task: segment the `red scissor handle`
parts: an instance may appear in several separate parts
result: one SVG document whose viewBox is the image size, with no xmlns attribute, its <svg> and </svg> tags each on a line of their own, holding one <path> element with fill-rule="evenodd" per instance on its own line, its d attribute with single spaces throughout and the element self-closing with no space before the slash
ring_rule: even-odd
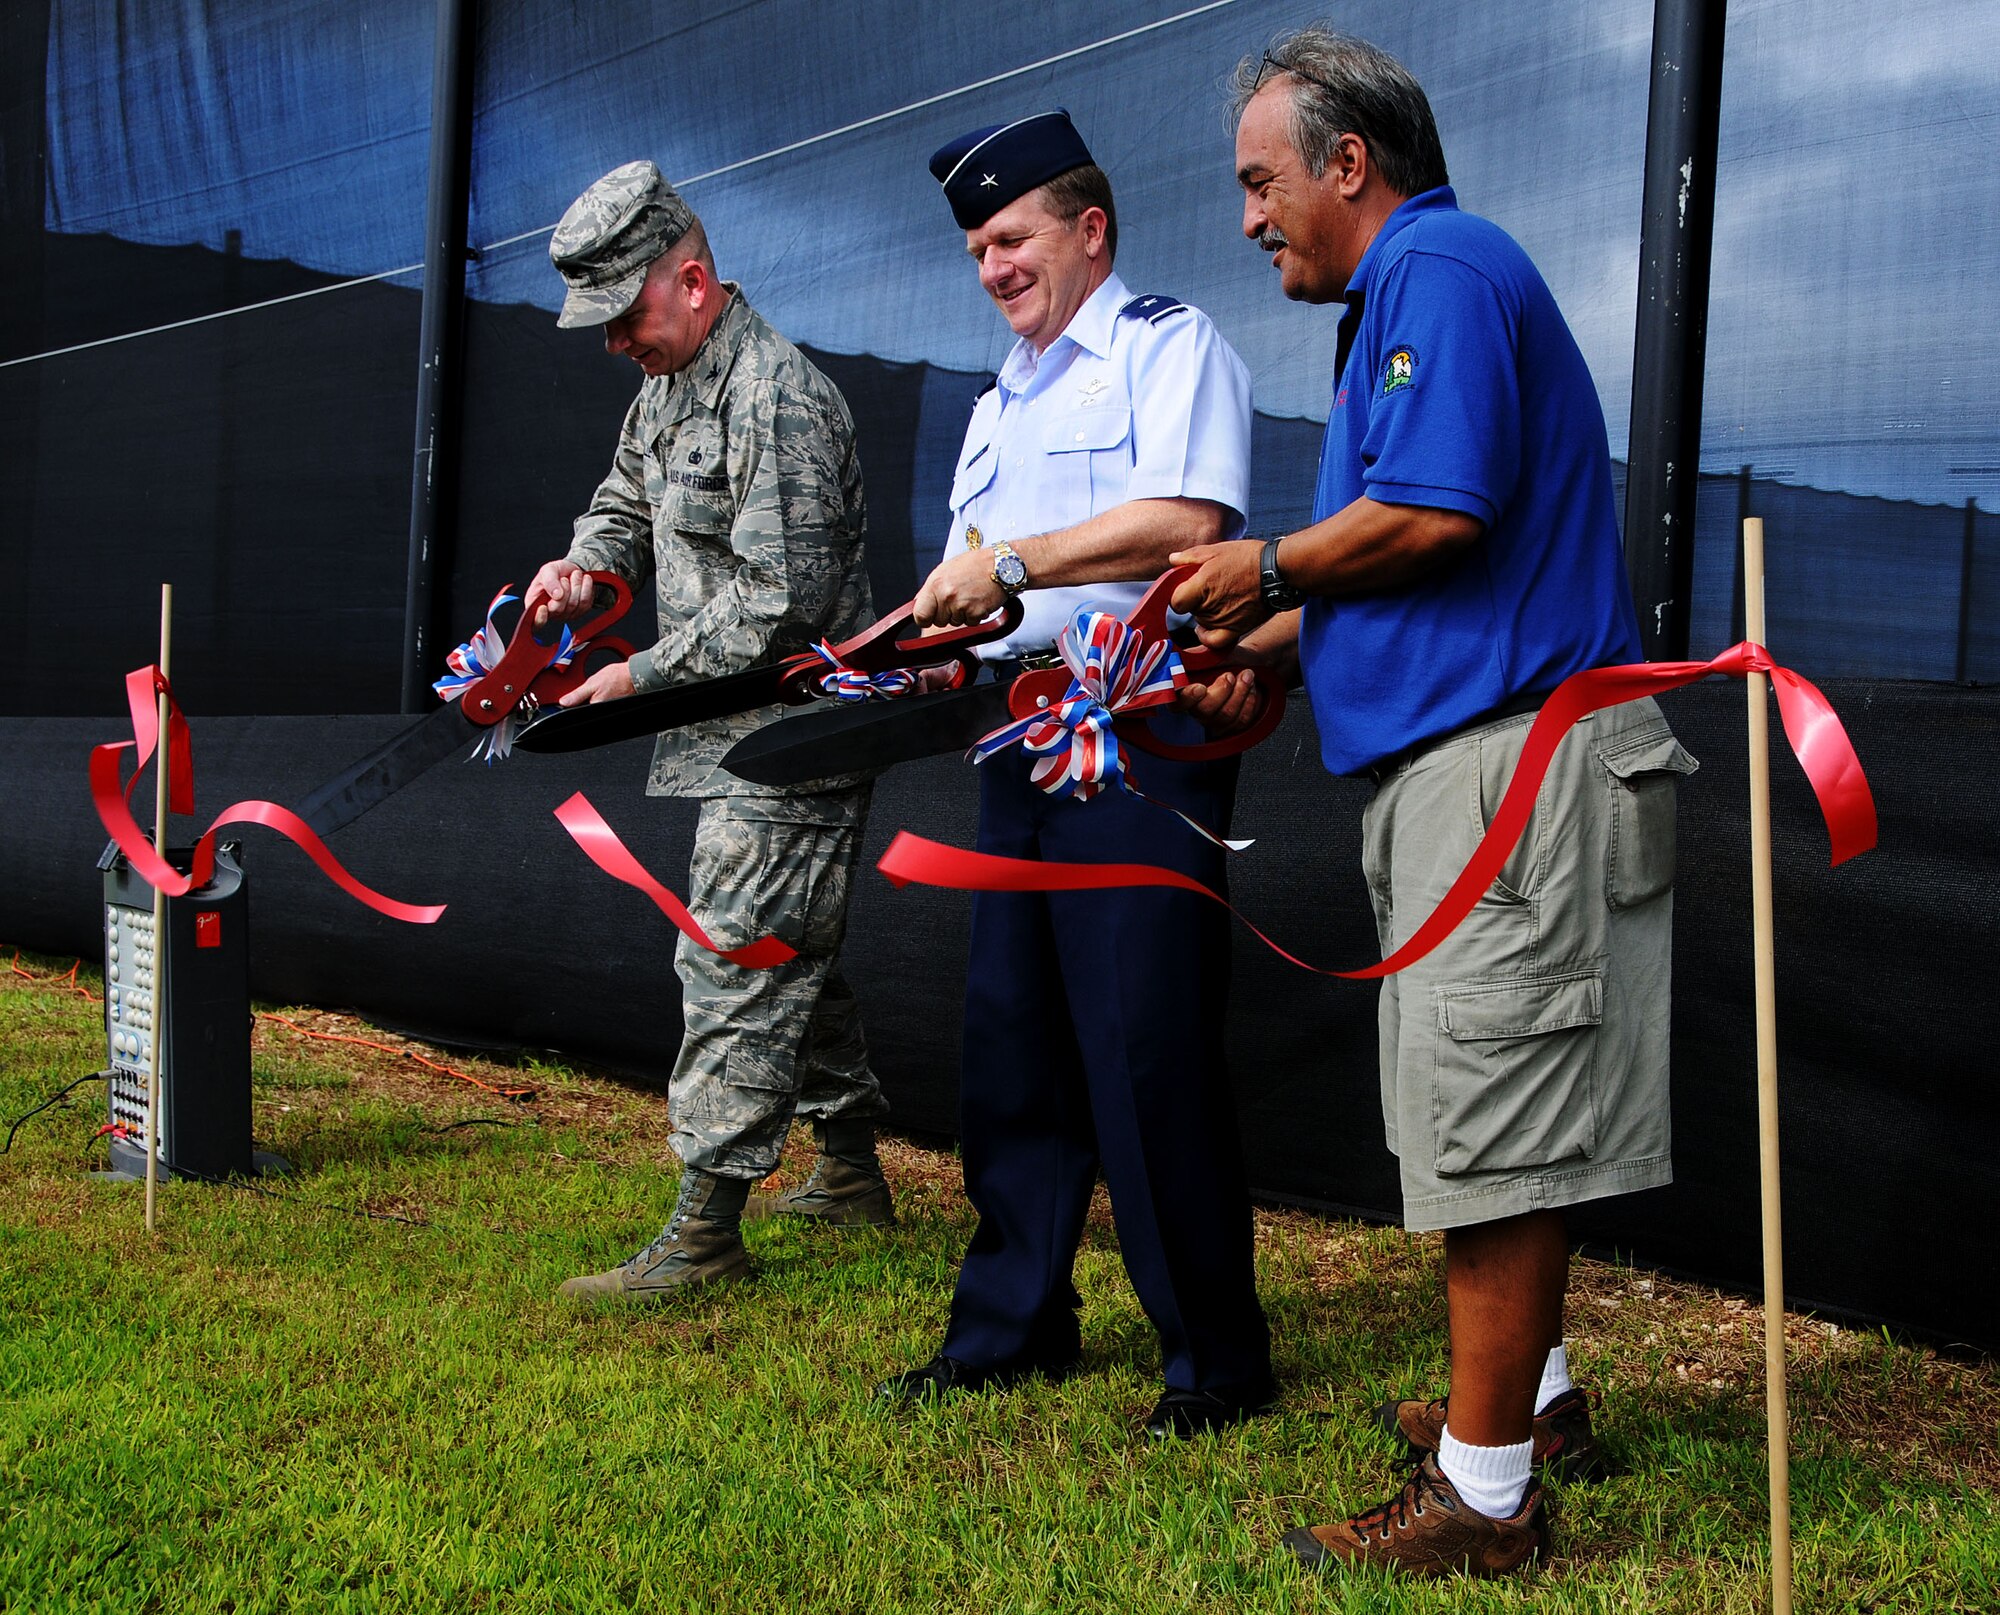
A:
<svg viewBox="0 0 2000 1615">
<path fill-rule="evenodd" d="M 513 711 L 544 674 L 562 642 L 561 625 L 550 623 L 543 628 L 550 636 L 546 642 L 535 637 L 532 611 L 536 602 L 531 593 L 499 663 L 486 676 L 467 688 L 459 699 L 464 715 L 480 726 L 492 726 Z M 610 590 L 611 601 L 600 603 L 592 615 L 570 629 L 575 639 L 584 641 L 622 617 L 631 605 L 631 592 L 624 580 L 609 572 L 588 573 L 599 592 Z M 538 700 L 546 698 L 542 690 L 535 691 Z"/>
<path fill-rule="evenodd" d="M 616 637 L 591 638 L 578 656 L 565 668 L 548 667 L 531 681 L 528 693 L 532 701 L 542 706 L 557 703 L 583 683 L 595 671 L 600 670 L 614 660 L 625 661 L 635 654 L 635 648 L 626 640 Z"/>
<path fill-rule="evenodd" d="M 1168 702 L 1118 718 L 1113 727 L 1134 748 L 1172 760 L 1196 762 L 1238 754 L 1265 739 L 1283 718 L 1286 694 L 1284 680 L 1267 667 L 1249 667 L 1260 687 L 1261 703 L 1258 717 L 1246 729 L 1209 741 L 1186 746 L 1161 739 L 1147 723 L 1148 712 L 1166 708 Z M 1127 615 L 1126 622 L 1148 640 L 1169 636 L 1167 620 L 1173 592 L 1199 569 L 1189 564 L 1163 572 Z M 1066 666 L 1022 674 L 1009 690 L 1009 712 L 1018 720 L 1059 703 L 1068 691 L 1072 676 Z M 1246 666 L 1200 644 L 1177 643 L 1182 665 L 1191 682 L 1205 683 Z"/>
<path fill-rule="evenodd" d="M 1286 700 L 1285 680 L 1269 668 L 1255 666 L 1249 667 L 1259 687 L 1261 704 L 1257 718 L 1245 729 L 1202 743 L 1186 745 L 1165 741 L 1151 729 L 1144 712 L 1114 725 L 1118 733 L 1138 749 L 1172 760 L 1195 761 L 1224 757 L 1245 751 L 1269 736 L 1283 718 Z M 1198 644 L 1180 649 L 1182 662 L 1191 682 L 1208 683 L 1218 676 L 1246 666 Z"/>
<path fill-rule="evenodd" d="M 930 632 L 916 630 L 912 601 L 904 604 L 855 637 L 829 648 L 844 667 L 871 675 L 898 669 L 934 666 L 948 662 L 957 663 L 957 682 L 963 682 L 973 669 L 973 647 L 1004 638 L 1018 627 L 1024 611 L 1018 599 L 1008 596 L 995 616 L 964 626 Z M 807 652 L 787 660 L 782 677 L 780 700 L 796 705 L 811 700 L 813 683 L 831 669 L 818 653 Z"/>
</svg>

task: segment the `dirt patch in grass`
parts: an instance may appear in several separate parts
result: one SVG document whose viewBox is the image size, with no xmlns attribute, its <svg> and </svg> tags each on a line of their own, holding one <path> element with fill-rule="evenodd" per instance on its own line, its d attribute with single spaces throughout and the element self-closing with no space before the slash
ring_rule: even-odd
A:
<svg viewBox="0 0 2000 1615">
<path fill-rule="evenodd" d="M 252 1033 L 252 1055 L 270 1079 L 259 1084 L 258 1103 L 303 1115 L 292 1127 L 336 1119 L 363 1101 L 408 1110 L 433 1132 L 489 1122 L 533 1126 L 577 1135 L 592 1147 L 581 1151 L 555 1149 L 555 1158 L 567 1162 L 587 1161 L 610 1167 L 674 1164 L 675 1158 L 668 1143 L 664 1094 L 642 1090 L 614 1078 L 566 1066 L 526 1065 L 454 1051 L 377 1027 L 347 1012 L 312 1009 L 259 1011 Z M 288 1084 L 286 1067 L 308 1062 L 318 1070 L 336 1069 L 347 1080 L 342 1084 Z"/>
</svg>

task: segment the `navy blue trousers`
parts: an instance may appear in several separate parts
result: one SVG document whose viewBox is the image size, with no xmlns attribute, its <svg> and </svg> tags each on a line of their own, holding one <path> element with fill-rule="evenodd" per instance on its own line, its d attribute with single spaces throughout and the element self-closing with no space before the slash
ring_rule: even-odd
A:
<svg viewBox="0 0 2000 1615">
<path fill-rule="evenodd" d="M 980 894 L 974 898 L 962 1058 L 961 1133 L 966 1188 L 981 1220 L 960 1269 L 944 1354 L 976 1366 L 1068 1363 L 1080 1348 L 1072 1265 L 1099 1167 L 1108 1183 L 1123 1262 L 1145 1312 L 1161 1336 L 1165 1385 L 1259 1400 L 1271 1390 L 1267 1326 L 1254 1290 L 1253 1229 L 1222 1039 L 1231 956 L 1227 911 L 1188 892 L 1138 890 L 1069 894 Z M 1226 855 L 1168 812 L 1115 788 L 1086 803 L 1054 799 L 1032 784 L 1024 755 L 1014 750 L 983 763 L 979 850 L 1053 862 L 1146 862 L 1172 867 L 1224 891 Z M 1142 788 L 1223 834 L 1234 802 L 1237 762 L 1177 763 L 1134 752 L 1133 775 Z M 1172 739 L 1201 738 L 1186 719 L 1176 719 Z"/>
</svg>

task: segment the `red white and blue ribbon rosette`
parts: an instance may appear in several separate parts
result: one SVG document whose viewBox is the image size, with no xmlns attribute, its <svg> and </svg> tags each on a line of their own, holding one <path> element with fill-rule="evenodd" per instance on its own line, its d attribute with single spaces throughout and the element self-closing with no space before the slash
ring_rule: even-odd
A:
<svg viewBox="0 0 2000 1615">
<path fill-rule="evenodd" d="M 449 672 L 433 684 L 434 691 L 445 701 L 459 699 L 467 689 L 494 671 L 505 653 L 508 643 L 495 624 L 494 617 L 503 606 L 519 602 L 510 587 L 502 589 L 489 605 L 483 625 L 446 657 Z M 490 763 L 508 757 L 521 714 L 533 715 L 533 698 L 527 698 L 487 729 L 468 759 Z M 562 629 L 556 652 L 544 671 L 566 671 L 589 649 L 590 641 L 577 639 L 566 624 Z"/>
<path fill-rule="evenodd" d="M 914 693 L 918 684 L 918 676 L 912 669 L 896 668 L 871 674 L 852 667 L 843 661 L 825 639 L 811 646 L 811 651 L 827 664 L 829 670 L 815 680 L 818 693 L 836 702 L 849 704 L 867 701 L 899 698 Z"/>
<path fill-rule="evenodd" d="M 1117 719 L 1173 704 L 1175 693 L 1189 681 L 1178 652 L 1170 638 L 1148 635 L 1107 611 L 1083 606 L 1058 636 L 1057 651 L 1073 677 L 1065 695 L 1049 707 L 996 729 L 974 744 L 973 757 L 980 763 L 1017 742 L 1032 756 L 1031 781 L 1049 794 L 1085 802 L 1113 785 L 1173 812 L 1210 841 L 1240 851 L 1251 842 L 1225 840 L 1179 810 L 1140 791 L 1129 774 L 1126 749 L 1113 728 Z"/>
</svg>

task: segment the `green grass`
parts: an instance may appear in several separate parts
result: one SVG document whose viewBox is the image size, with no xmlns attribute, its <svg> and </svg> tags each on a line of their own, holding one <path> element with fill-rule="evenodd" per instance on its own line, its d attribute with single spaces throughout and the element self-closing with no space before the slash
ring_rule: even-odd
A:
<svg viewBox="0 0 2000 1615">
<path fill-rule="evenodd" d="M 1259 1260 L 1285 1394 L 1280 1415 L 1220 1438 L 1156 1448 L 1135 1433 L 1156 1392 L 1157 1348 L 1125 1282 L 1101 1203 L 1080 1256 L 1087 1373 L 897 1418 L 871 1404 L 871 1385 L 934 1349 L 970 1220 L 952 1157 L 900 1144 L 888 1152 L 904 1224 L 891 1234 L 753 1226 L 754 1282 L 650 1312 L 576 1310 L 554 1296 L 563 1277 L 616 1262 L 655 1232 L 673 1187 L 660 1095 L 559 1067 L 453 1062 L 492 1083 L 536 1086 L 535 1100 L 511 1104 L 400 1059 L 259 1024 L 253 1073 L 257 1143 L 296 1164 L 268 1193 L 176 1182 L 162 1187 L 158 1235 L 143 1232 L 141 1190 L 90 1180 L 102 1091 L 92 1086 L 23 1127 L 0 1171 L 0 1607 L 8 1610 L 1005 1611 L 1750 1611 L 1766 1607 L 1760 1317 L 1743 1303 L 1618 1267 L 1580 1262 L 1570 1308 L 1573 1363 L 1604 1396 L 1598 1418 L 1622 1472 L 1604 1485 L 1561 1492 L 1556 1561 L 1509 1584 L 1393 1585 L 1380 1578 L 1302 1576 L 1276 1544 L 1287 1527 L 1380 1501 L 1399 1479 L 1394 1453 L 1364 1418 L 1376 1399 L 1437 1388 L 1445 1359 L 1435 1241 L 1289 1213 L 1259 1213 Z M 1793 1318 L 1797 1605 L 1802 1611 L 2000 1609 L 2000 1371 Z M 99 1009 L 59 983 L 0 971 L 0 1122 L 101 1061 Z M 69 961 L 25 960 L 37 977 Z"/>
</svg>

